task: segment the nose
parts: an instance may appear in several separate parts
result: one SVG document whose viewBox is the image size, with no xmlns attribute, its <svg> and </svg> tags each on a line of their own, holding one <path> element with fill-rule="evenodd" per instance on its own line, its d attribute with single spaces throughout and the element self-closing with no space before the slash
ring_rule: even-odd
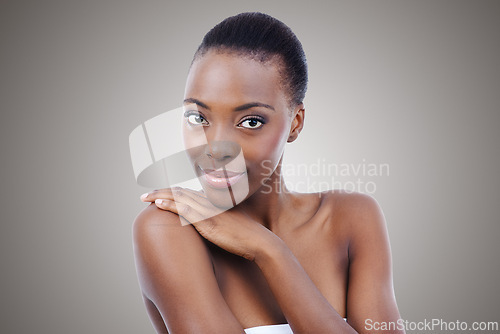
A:
<svg viewBox="0 0 500 334">
<path fill-rule="evenodd" d="M 220 161 L 227 160 L 231 160 L 235 158 L 239 154 L 240 150 L 240 146 L 236 143 L 231 141 L 210 141 L 205 147 L 205 153 L 209 158 Z"/>
</svg>

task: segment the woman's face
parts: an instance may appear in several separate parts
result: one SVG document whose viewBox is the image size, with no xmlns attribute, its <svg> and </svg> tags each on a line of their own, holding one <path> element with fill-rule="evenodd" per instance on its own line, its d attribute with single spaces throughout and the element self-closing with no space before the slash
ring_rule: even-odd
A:
<svg viewBox="0 0 500 334">
<path fill-rule="evenodd" d="M 274 61 L 263 63 L 230 53 L 220 53 L 211 50 L 194 62 L 188 75 L 184 99 L 184 119 L 183 126 L 184 140 L 191 162 L 207 196 L 214 205 L 226 208 L 236 205 L 256 192 L 273 173 L 282 156 L 293 123 L 287 95 L 282 87 L 277 65 Z"/>
</svg>

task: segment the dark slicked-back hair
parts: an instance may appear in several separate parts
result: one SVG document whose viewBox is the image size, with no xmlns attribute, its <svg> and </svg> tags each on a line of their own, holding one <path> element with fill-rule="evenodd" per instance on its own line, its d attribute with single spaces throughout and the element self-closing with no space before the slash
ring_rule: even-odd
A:
<svg viewBox="0 0 500 334">
<path fill-rule="evenodd" d="M 194 56 L 193 62 L 210 50 L 221 52 L 232 52 L 261 62 L 265 62 L 277 60 L 282 78 L 282 83 L 291 100 L 292 105 L 301 103 L 305 97 L 308 79 L 306 58 L 301 43 L 289 27 L 282 22 L 271 16 L 257 12 L 246 12 L 227 18 L 215 26 L 205 35 Z"/>
</svg>

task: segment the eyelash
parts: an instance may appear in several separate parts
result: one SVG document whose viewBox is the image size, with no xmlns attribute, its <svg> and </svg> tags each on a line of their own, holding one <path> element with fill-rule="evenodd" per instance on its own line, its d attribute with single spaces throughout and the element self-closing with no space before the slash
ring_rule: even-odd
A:
<svg viewBox="0 0 500 334">
<path fill-rule="evenodd" d="M 200 125 L 204 125 L 200 123 L 199 124 L 195 124 L 189 121 L 189 117 L 192 116 L 196 116 L 200 117 L 207 122 L 208 122 L 206 118 L 200 113 L 196 111 L 186 111 L 184 114 L 184 116 L 187 120 L 188 123 L 190 123 L 190 125 L 195 126 Z"/>
<path fill-rule="evenodd" d="M 258 115 L 248 115 L 243 118 L 238 124 L 239 128 L 243 122 L 251 120 L 255 120 L 261 123 L 261 125 L 253 129 L 258 129 L 262 127 L 262 125 L 266 124 L 266 120 L 262 117 Z M 201 123 L 195 124 L 189 121 L 189 117 L 192 116 L 196 116 L 201 117 L 204 121 L 208 122 L 204 115 L 199 112 L 195 111 L 187 111 L 184 113 L 184 117 L 187 118 L 188 123 L 193 126 L 202 125 L 204 124 Z M 244 128 L 247 129 L 252 129 L 252 128 L 243 127 Z M 207 124 L 208 125 L 204 125 L 205 126 L 209 125 Z"/>
<path fill-rule="evenodd" d="M 238 126 L 241 126 L 242 123 L 246 121 L 253 120 L 255 120 L 261 123 L 261 125 L 257 127 L 253 128 L 254 129 L 258 129 L 262 127 L 266 122 L 264 118 L 260 116 L 256 115 L 251 115 L 244 117 L 238 124 Z M 242 127 L 248 129 L 253 129 L 251 128 L 250 128 Z"/>
</svg>

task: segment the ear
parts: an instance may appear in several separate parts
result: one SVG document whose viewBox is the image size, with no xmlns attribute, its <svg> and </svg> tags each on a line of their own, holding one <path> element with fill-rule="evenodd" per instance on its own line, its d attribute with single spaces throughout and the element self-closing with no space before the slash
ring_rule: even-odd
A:
<svg viewBox="0 0 500 334">
<path fill-rule="evenodd" d="M 290 132 L 289 135 L 287 142 L 291 143 L 292 142 L 296 140 L 303 127 L 304 123 L 305 111 L 304 105 L 305 104 L 301 103 L 294 109 Z"/>
</svg>

